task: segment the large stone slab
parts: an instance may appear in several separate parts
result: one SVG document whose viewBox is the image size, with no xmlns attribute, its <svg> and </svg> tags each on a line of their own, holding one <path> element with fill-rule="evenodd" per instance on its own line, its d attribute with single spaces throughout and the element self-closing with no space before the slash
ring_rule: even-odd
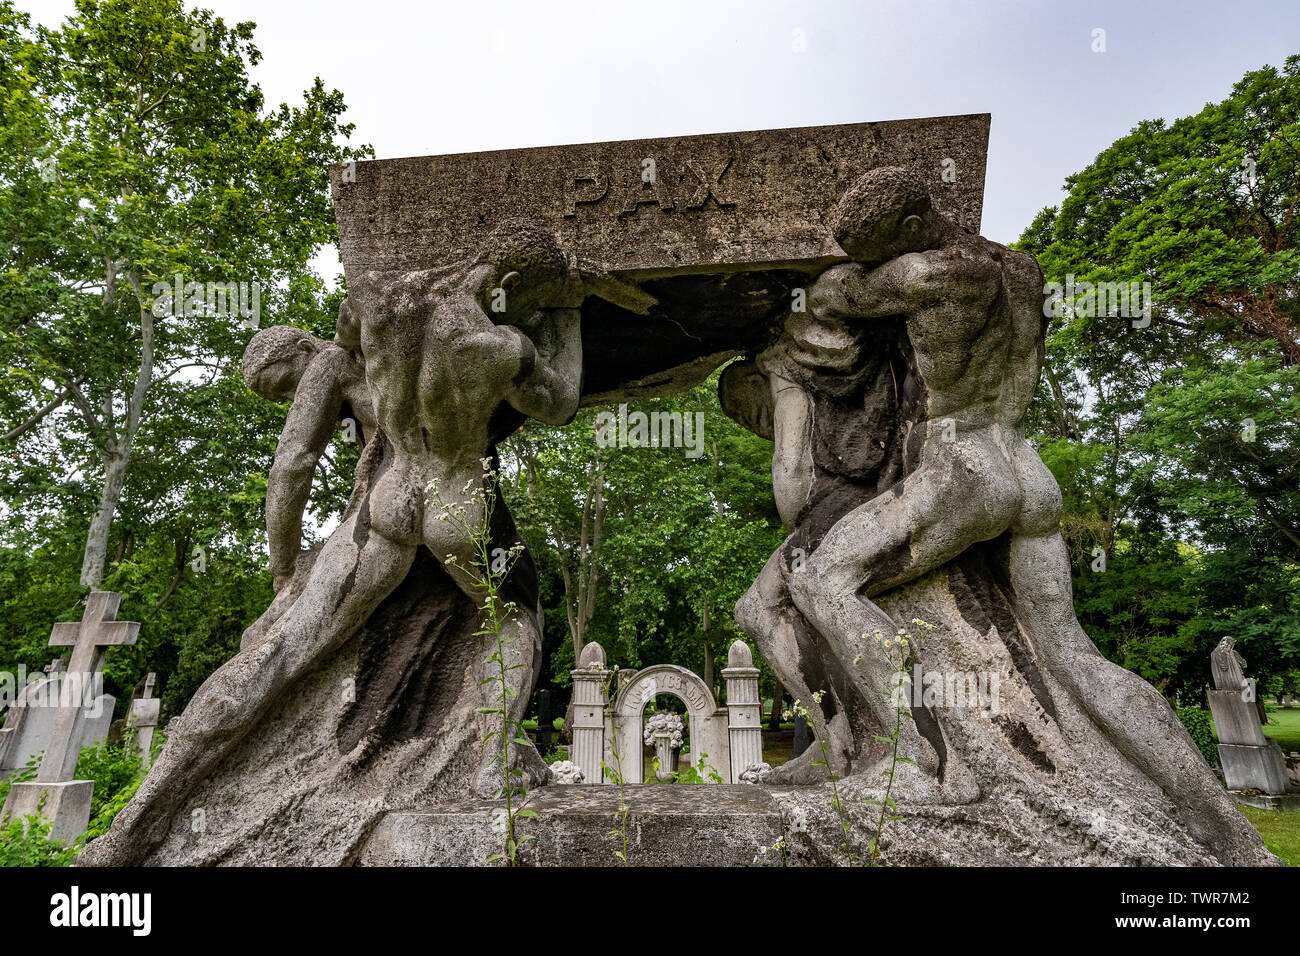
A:
<svg viewBox="0 0 1300 956">
<path fill-rule="evenodd" d="M 727 133 L 382 160 L 334 166 L 330 173 L 344 269 L 350 279 L 361 270 L 408 271 L 430 267 L 473 255 L 497 223 L 511 216 L 529 217 L 553 230 L 566 250 L 588 264 L 628 277 L 792 267 L 814 270 L 844 258 L 823 218 L 851 182 L 870 169 L 887 165 L 908 166 L 922 175 L 938 207 L 971 231 L 979 231 L 990 115 L 974 114 L 870 123 Z"/>
<path fill-rule="evenodd" d="M 1272 794 L 1283 794 L 1287 791 L 1288 777 L 1284 757 L 1277 742 L 1271 740 L 1261 746 L 1218 743 L 1218 749 L 1227 787 L 1231 790 L 1253 789 Z"/>
<path fill-rule="evenodd" d="M 782 811 L 772 791 L 754 786 L 701 786 L 635 785 L 624 788 L 631 811 L 627 826 L 630 864 L 641 866 L 734 866 L 751 864 L 759 847 L 772 845 L 782 834 Z M 491 823 L 492 801 L 469 801 L 430 809 L 388 813 L 376 827 L 358 858 L 360 865 L 481 865 L 501 850 L 501 837 Z M 618 786 L 565 786 L 553 785 L 534 791 L 529 806 L 540 818 L 522 820 L 523 831 L 535 837 L 523 845 L 522 860 L 530 865 L 565 866 L 621 866 L 622 836 L 611 835 L 620 799 Z"/>
</svg>

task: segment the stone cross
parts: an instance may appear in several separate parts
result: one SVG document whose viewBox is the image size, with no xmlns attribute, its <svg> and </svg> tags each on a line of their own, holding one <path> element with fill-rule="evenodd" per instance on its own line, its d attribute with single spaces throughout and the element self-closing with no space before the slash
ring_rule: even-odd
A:
<svg viewBox="0 0 1300 956">
<path fill-rule="evenodd" d="M 49 749 L 41 765 L 37 778 L 39 782 L 70 781 L 75 771 L 77 759 L 77 731 L 86 692 L 96 687 L 106 647 L 134 644 L 138 636 L 139 623 L 114 621 L 120 602 L 120 593 L 94 590 L 87 598 L 81 622 L 62 622 L 54 624 L 49 646 L 73 648 L 61 695 Z"/>
<path fill-rule="evenodd" d="M 115 621 L 121 594 L 96 590 L 87 597 L 82 621 L 55 623 L 49 645 L 73 648 L 67 672 L 63 678 L 48 748 L 35 781 L 13 783 L 0 816 L 0 822 L 38 813 L 50 821 L 50 839 L 69 844 L 84 832 L 88 823 L 94 785 L 93 780 L 73 780 L 85 723 L 95 718 L 83 714 L 84 705 L 91 702 L 112 708 L 112 698 L 105 694 L 93 699 L 106 647 L 134 644 L 138 635 L 139 623 Z"/>
<path fill-rule="evenodd" d="M 150 761 L 153 735 L 159 719 L 160 701 L 151 697 L 156 678 L 155 673 L 149 672 L 145 680 L 143 696 L 132 701 L 127 718 L 128 728 L 134 728 L 136 732 L 137 746 L 144 766 L 148 768 Z"/>
</svg>

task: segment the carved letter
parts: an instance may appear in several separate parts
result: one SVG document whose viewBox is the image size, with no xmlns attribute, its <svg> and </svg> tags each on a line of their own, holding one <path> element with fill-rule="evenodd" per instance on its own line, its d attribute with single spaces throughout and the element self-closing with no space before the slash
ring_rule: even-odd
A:
<svg viewBox="0 0 1300 956">
<path fill-rule="evenodd" d="M 576 217 L 576 204 L 594 204 L 604 198 L 608 191 L 608 178 L 604 172 L 593 166 L 573 171 L 565 176 L 565 207 L 564 216 L 567 218 Z"/>
<path fill-rule="evenodd" d="M 632 178 L 625 203 L 619 215 L 634 215 L 641 204 L 658 204 L 663 211 L 671 211 L 675 205 L 673 197 L 662 177 L 657 174 L 653 159 L 647 159 L 648 167 L 643 163 L 638 174 Z M 647 169 L 651 178 L 646 178 Z"/>
<path fill-rule="evenodd" d="M 685 204 L 686 208 L 702 208 L 711 194 L 720 207 L 736 205 L 721 192 L 720 181 L 732 162 L 732 157 L 725 157 L 712 172 L 706 171 L 695 162 L 689 160 L 685 163 L 689 171 L 699 180 L 699 185 L 690 200 Z"/>
</svg>

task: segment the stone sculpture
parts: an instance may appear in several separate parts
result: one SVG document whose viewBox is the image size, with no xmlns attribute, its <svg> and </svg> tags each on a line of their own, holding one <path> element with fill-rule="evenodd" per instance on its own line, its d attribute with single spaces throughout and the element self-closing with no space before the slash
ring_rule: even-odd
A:
<svg viewBox="0 0 1300 956">
<path fill-rule="evenodd" d="M 1248 788 L 1275 795 L 1286 793 L 1288 785 L 1288 775 L 1284 756 L 1278 743 L 1263 733 L 1257 705 L 1261 701 L 1254 682 L 1244 676 L 1245 660 L 1235 649 L 1235 639 L 1226 635 L 1211 654 L 1211 670 L 1215 687 L 1207 693 L 1218 739 L 1218 751 L 1228 788 L 1235 790 Z"/>
<path fill-rule="evenodd" d="M 902 763 L 895 768 L 894 798 L 918 804 L 977 805 L 994 791 L 990 746 L 1047 776 L 1090 761 L 1061 711 L 1080 709 L 1096 732 L 1164 793 L 1167 808 L 1193 841 L 1225 861 L 1261 858 L 1257 837 L 1230 802 L 1165 700 L 1142 679 L 1100 656 L 1073 616 L 1069 562 L 1059 530 L 1061 499 L 1055 480 L 1024 437 L 1024 419 L 1041 369 L 1045 326 L 1041 272 L 1032 258 L 968 233 L 933 208 L 924 185 L 905 169 L 881 168 L 865 175 L 848 190 L 830 217 L 836 239 L 853 261 L 820 274 L 808 295 L 809 315 L 792 315 L 779 342 L 723 383 L 722 400 L 740 421 L 775 437 L 773 473 L 779 508 L 793 533 L 737 607 L 737 620 L 756 641 L 785 686 L 808 700 L 820 691 L 833 766 L 848 793 L 879 793 L 891 757 L 880 737 L 895 725 L 891 673 L 898 664 L 884 644 L 909 619 L 937 623 L 947 640 L 962 640 L 957 627 L 995 636 L 1004 647 L 981 665 L 1018 672 L 1023 697 L 994 721 L 970 721 L 979 711 L 913 704 L 899 726 Z M 817 779 L 816 750 L 765 777 L 771 783 Z M 863 402 L 856 417 L 835 399 L 846 395 Z M 925 576 L 957 560 L 945 583 Z M 952 648 L 915 650 L 928 664 Z M 770 389 L 754 388 L 754 375 L 766 373 Z M 956 654 L 945 669 L 966 674 L 983 668 L 955 667 Z"/>
<path fill-rule="evenodd" d="M 564 424 L 580 406 L 673 393 L 724 365 L 719 398 L 729 416 L 774 441 L 773 486 L 789 536 L 736 609 L 737 618 L 791 694 L 813 707 L 817 735 L 849 795 L 874 797 L 897 707 L 906 708 L 895 819 L 880 844 L 888 863 L 1274 863 L 1156 690 L 1099 654 L 1074 618 L 1056 482 L 1024 438 L 1024 418 L 1043 363 L 1043 279 L 1033 259 L 978 237 L 987 115 L 371 162 L 330 171 L 350 292 L 332 345 L 275 329 L 249 346 L 248 383 L 264 395 L 293 401 L 267 499 L 277 600 L 245 637 L 244 648 L 197 692 L 137 796 L 81 858 L 84 863 L 346 863 L 438 859 L 444 842 L 398 848 L 395 835 L 428 832 L 429 808 L 494 788 L 485 766 L 478 603 L 457 563 L 468 556 L 429 506 L 428 485 L 468 509 L 500 442 L 529 418 Z M 350 414 L 365 445 L 343 522 L 318 552 L 299 553 L 301 507 L 309 469 L 339 418 Z M 842 834 L 823 787 L 746 788 L 745 813 L 762 803 L 766 828 L 782 822 L 793 859 L 829 862 Z M 605 724 L 596 689 L 611 677 L 599 646 L 587 645 L 575 668 L 575 763 L 598 783 Z M 540 620 L 534 568 L 526 552 L 507 582 L 518 709 L 536 678 Z M 790 785 L 824 780 L 817 746 L 785 767 L 761 771 L 761 747 L 736 766 L 748 780 Z M 889 687 L 901 657 L 883 642 L 916 618 L 935 626 L 922 646 L 909 648 L 902 688 Z M 969 706 L 952 698 L 962 676 L 998 690 L 997 707 Z M 757 692 L 730 698 L 738 733 L 758 735 Z M 493 510 L 493 545 L 510 549 L 519 539 L 501 501 Z M 532 747 L 515 754 L 531 785 L 548 773 Z M 737 681 L 757 681 L 739 657 L 730 668 Z"/>
<path fill-rule="evenodd" d="M 126 863 L 146 859 L 177 825 L 176 813 L 192 789 L 233 750 L 282 694 L 356 633 L 407 578 L 419 551 L 433 555 L 473 609 L 479 603 L 465 570 L 474 559 L 470 545 L 427 504 L 428 488 L 436 482 L 445 502 L 468 510 L 470 523 L 480 520 L 485 466 L 494 459 L 494 444 L 528 416 L 559 425 L 571 419 L 579 407 L 580 353 L 575 296 L 580 295 L 579 282 L 551 236 L 527 221 L 507 221 L 493 234 L 478 257 L 440 269 L 364 279 L 353 287 L 349 312 L 360 317 L 360 348 L 365 357 L 364 401 L 369 394 L 375 432 L 358 467 L 356 491 L 341 524 L 305 572 L 291 605 L 253 642 L 211 676 L 197 692 L 139 792 L 85 859 Z M 528 699 L 541 640 L 535 594 L 527 596 L 529 564 L 507 598 L 518 598 L 506 624 L 512 642 L 515 717 Z M 342 384 L 347 360 L 304 340 L 304 353 L 319 352 L 303 371 L 255 372 L 251 380 L 280 395 L 299 394 L 322 362 L 337 362 L 317 380 L 330 395 L 357 395 Z M 292 413 L 283 438 L 303 455 L 318 445 L 325 418 L 314 404 L 301 426 Z M 268 527 L 299 525 L 302 495 L 268 496 Z M 462 664 L 476 692 L 460 702 L 478 707 L 490 703 L 478 689 L 486 645 L 480 637 Z M 276 365 L 257 356 L 294 353 L 285 336 L 267 345 L 255 339 L 248 364 L 256 370 Z M 546 768 L 533 748 L 519 748 L 518 757 L 533 784 L 545 780 Z M 498 786 L 480 754 L 477 788 L 490 794 Z M 487 732 L 477 719 L 472 729 L 481 741 Z"/>
</svg>

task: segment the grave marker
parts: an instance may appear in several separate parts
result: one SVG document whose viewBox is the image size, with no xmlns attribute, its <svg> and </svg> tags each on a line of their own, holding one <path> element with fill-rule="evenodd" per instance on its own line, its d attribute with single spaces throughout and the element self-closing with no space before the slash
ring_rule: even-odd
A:
<svg viewBox="0 0 1300 956">
<path fill-rule="evenodd" d="M 35 781 L 12 784 L 0 821 L 39 813 L 51 822 L 50 838 L 68 843 L 83 833 L 88 823 L 94 781 L 73 780 L 82 737 L 88 720 L 111 720 L 112 712 L 102 713 L 109 695 L 98 695 L 91 706 L 86 706 L 86 696 L 97 688 L 106 647 L 134 644 L 138 636 L 139 623 L 114 621 L 121 597 L 117 592 L 93 591 L 86 599 L 82 621 L 55 623 L 49 645 L 73 648 L 70 663 L 61 685 L 49 744 Z"/>
<path fill-rule="evenodd" d="M 153 672 L 149 672 L 145 681 L 143 696 L 132 701 L 127 718 L 128 729 L 134 729 L 136 736 L 136 744 L 142 759 L 143 766 L 148 767 L 150 763 L 152 740 L 158 722 L 160 710 L 160 700 L 151 696 L 157 675 Z"/>
</svg>

